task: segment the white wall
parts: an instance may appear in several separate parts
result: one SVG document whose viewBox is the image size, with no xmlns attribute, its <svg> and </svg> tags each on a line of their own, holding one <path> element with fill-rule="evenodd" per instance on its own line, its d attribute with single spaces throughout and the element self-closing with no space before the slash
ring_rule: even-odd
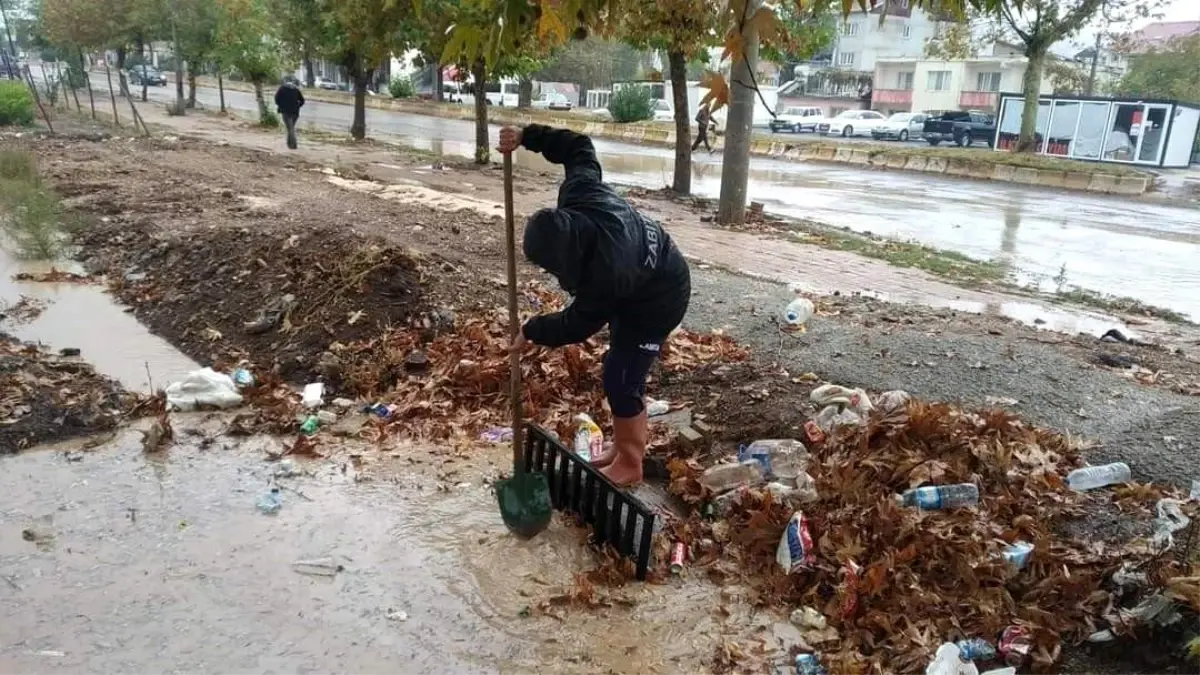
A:
<svg viewBox="0 0 1200 675">
<path fill-rule="evenodd" d="M 935 35 L 937 23 L 929 18 L 925 12 L 914 9 L 911 17 L 888 16 L 881 26 L 878 15 L 866 15 L 855 12 L 839 29 L 839 35 L 834 49 L 833 64 L 834 68 L 873 72 L 877 58 L 917 58 L 923 55 L 925 42 Z M 851 66 L 841 64 L 841 54 L 853 54 L 854 62 Z M 905 36 L 905 26 L 909 28 Z"/>
<path fill-rule="evenodd" d="M 964 61 L 950 61 L 929 60 L 916 62 L 914 71 L 912 111 L 939 110 L 959 110 L 959 100 L 964 84 L 966 65 Z M 945 90 L 935 90 L 930 88 L 930 73 L 949 71 L 949 79 Z M 974 87 L 973 81 L 969 86 Z"/>
<path fill-rule="evenodd" d="M 1200 122 L 1200 111 L 1190 108 L 1178 107 L 1170 129 L 1170 137 L 1163 159 L 1163 166 L 1168 167 L 1187 167 L 1190 162 L 1193 145 L 1197 132 L 1197 126 Z"/>
</svg>

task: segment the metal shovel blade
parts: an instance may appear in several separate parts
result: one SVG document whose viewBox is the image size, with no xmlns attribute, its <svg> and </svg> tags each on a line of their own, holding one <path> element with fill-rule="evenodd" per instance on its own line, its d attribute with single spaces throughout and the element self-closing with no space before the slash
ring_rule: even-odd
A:
<svg viewBox="0 0 1200 675">
<path fill-rule="evenodd" d="M 552 515 L 552 507 L 549 487 L 546 475 L 542 473 L 534 473 L 517 470 L 512 477 L 498 481 L 495 486 L 499 507 L 503 521 L 510 532 L 523 539 L 531 539 L 549 527 Z"/>
</svg>

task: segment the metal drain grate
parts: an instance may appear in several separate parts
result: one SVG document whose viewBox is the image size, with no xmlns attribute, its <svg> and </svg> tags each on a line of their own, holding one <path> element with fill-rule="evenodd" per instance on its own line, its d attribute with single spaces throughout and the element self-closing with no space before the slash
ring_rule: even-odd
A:
<svg viewBox="0 0 1200 675">
<path fill-rule="evenodd" d="M 555 509 L 576 515 L 594 530 L 594 540 L 598 543 L 609 543 L 622 555 L 635 560 L 637 580 L 645 580 L 652 556 L 652 539 L 656 525 L 656 514 L 639 500 L 620 490 L 588 462 L 566 448 L 546 431 L 535 425 L 527 424 L 524 439 L 524 461 L 528 471 L 545 473 L 548 479 L 552 504 Z"/>
</svg>

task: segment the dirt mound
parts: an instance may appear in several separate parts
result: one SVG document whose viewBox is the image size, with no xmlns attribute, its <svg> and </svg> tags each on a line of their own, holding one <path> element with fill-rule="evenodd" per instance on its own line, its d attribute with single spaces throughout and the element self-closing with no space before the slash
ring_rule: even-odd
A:
<svg viewBox="0 0 1200 675">
<path fill-rule="evenodd" d="M 77 360 L 59 357 L 34 345 L 24 344 L 0 332 L 0 454 L 13 453 L 32 446 L 91 434 L 115 428 L 123 411 L 133 402 L 133 397 L 126 395 L 118 384 L 96 373 L 90 365 Z"/>
<path fill-rule="evenodd" d="M 421 265 L 408 251 L 333 228 L 307 230 L 292 235 L 241 228 L 217 228 L 177 235 L 124 224 L 98 227 L 88 232 L 82 244 L 96 255 L 108 273 L 112 291 L 133 307 L 138 319 L 200 363 L 229 364 L 247 360 L 259 370 L 273 370 L 292 383 L 321 378 L 336 387 L 340 383 L 343 365 L 335 358 L 321 357 L 337 346 L 361 341 L 393 326 L 406 325 L 426 308 Z"/>
</svg>

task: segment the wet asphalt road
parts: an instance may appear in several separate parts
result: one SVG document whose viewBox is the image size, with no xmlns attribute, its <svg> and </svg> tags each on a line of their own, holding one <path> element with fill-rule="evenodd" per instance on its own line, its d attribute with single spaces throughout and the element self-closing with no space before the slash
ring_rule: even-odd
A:
<svg viewBox="0 0 1200 675">
<path fill-rule="evenodd" d="M 1002 259 L 1010 264 L 1016 281 L 1050 291 L 1079 287 L 1105 294 L 1134 297 L 1148 304 L 1170 308 L 1200 321 L 1200 216 L 1200 209 L 1138 200 L 1049 190 L 1020 185 L 941 178 L 902 172 L 868 171 L 828 165 L 754 159 L 748 195 L 776 213 L 812 219 L 862 232 L 916 241 L 983 259 Z M 445 154 L 472 156 L 474 128 L 471 122 L 367 109 L 368 134 Z M 596 140 L 610 181 L 655 188 L 670 182 L 671 151 L 662 147 Z M 345 132 L 351 116 L 350 106 L 310 101 L 302 111 L 301 127 Z M 720 183 L 720 155 L 696 154 L 692 189 L 699 196 L 717 196 Z M 253 115 L 255 107 L 252 93 L 226 91 L 227 106 L 239 115 Z M 200 104 L 217 108 L 217 90 L 199 89 Z M 154 101 L 173 99 L 173 89 L 151 89 Z M 535 164 L 540 161 L 522 153 L 517 162 Z"/>
</svg>

